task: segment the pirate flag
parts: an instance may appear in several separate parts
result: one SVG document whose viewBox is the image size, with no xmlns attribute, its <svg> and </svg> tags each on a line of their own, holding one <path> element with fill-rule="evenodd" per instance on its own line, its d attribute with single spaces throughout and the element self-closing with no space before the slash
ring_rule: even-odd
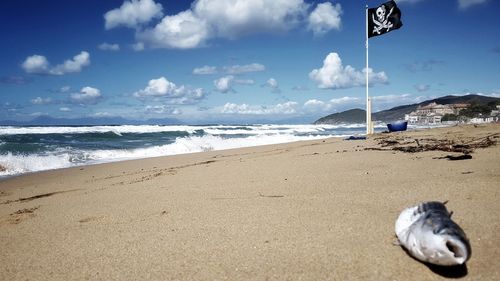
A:
<svg viewBox="0 0 500 281">
<path fill-rule="evenodd" d="M 394 0 L 391 0 L 383 4 L 376 8 L 372 8 L 368 9 L 368 37 L 378 36 L 399 28 L 403 25 L 401 21 L 401 11 L 397 6 Z"/>
</svg>

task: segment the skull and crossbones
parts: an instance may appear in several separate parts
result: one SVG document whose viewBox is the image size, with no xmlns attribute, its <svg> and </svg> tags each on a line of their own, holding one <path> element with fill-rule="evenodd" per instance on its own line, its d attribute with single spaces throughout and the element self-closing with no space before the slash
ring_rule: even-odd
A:
<svg viewBox="0 0 500 281">
<path fill-rule="evenodd" d="M 381 6 L 377 8 L 375 13 L 377 17 L 377 19 L 376 20 L 374 14 L 372 14 L 372 16 L 373 22 L 378 26 L 374 26 L 373 33 L 381 34 L 382 29 L 387 29 L 386 32 L 390 32 L 389 31 L 393 26 L 393 24 L 388 20 L 391 15 L 393 11 L 394 7 L 393 6 L 387 15 L 386 14 L 386 9 L 384 5 Z"/>
</svg>

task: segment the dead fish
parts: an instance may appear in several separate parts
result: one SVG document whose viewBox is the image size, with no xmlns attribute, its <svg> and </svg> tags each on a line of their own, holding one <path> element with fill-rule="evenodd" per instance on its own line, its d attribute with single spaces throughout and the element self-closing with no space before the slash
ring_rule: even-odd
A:
<svg viewBox="0 0 500 281">
<path fill-rule="evenodd" d="M 446 208 L 445 203 L 437 202 L 424 202 L 412 207 L 408 208 L 402 211 L 395 223 L 395 231 L 400 244 L 414 257 L 421 261 L 444 266 L 460 265 L 465 263 L 471 256 L 471 248 L 470 243 L 463 230 L 451 219 L 451 215 Z"/>
</svg>

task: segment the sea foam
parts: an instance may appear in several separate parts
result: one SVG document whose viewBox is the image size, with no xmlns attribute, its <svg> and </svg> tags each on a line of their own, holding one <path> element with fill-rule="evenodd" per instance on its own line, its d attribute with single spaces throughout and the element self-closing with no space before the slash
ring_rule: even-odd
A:
<svg viewBox="0 0 500 281">
<path fill-rule="evenodd" d="M 172 126 L 147 125 L 60 127 L 0 127 L 0 143 L 4 148 L 0 154 L 0 165 L 6 169 L 0 172 L 0 176 L 9 176 L 45 170 L 100 163 L 208 151 L 246 147 L 343 136 L 362 133 L 364 125 L 268 125 L 248 125 Z M 37 150 L 20 150 L 14 151 L 7 148 L 13 146 L 17 147 L 23 146 L 30 147 L 37 146 Z"/>
</svg>

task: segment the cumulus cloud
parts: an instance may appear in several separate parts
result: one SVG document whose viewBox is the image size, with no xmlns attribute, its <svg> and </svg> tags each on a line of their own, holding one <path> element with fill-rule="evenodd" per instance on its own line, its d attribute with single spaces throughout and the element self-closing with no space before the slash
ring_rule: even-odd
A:
<svg viewBox="0 0 500 281">
<path fill-rule="evenodd" d="M 371 68 L 365 69 L 361 72 L 349 65 L 344 67 L 338 53 L 329 53 L 325 59 L 321 68 L 312 70 L 309 74 L 310 78 L 318 83 L 318 88 L 338 89 L 342 89 L 361 86 L 364 86 L 366 82 L 366 71 L 368 71 L 369 84 L 372 85 L 377 83 L 381 83 L 383 84 L 388 82 L 388 78 L 385 72 L 374 73 Z"/>
<path fill-rule="evenodd" d="M 325 102 L 320 100 L 314 99 L 309 100 L 305 102 L 303 106 L 303 110 L 308 113 L 313 113 L 330 112 L 334 111 L 343 110 L 350 108 L 356 107 L 361 105 L 360 99 L 356 97 L 349 97 L 345 96 L 347 97 L 335 98 Z"/>
<path fill-rule="evenodd" d="M 36 98 L 31 100 L 31 103 L 37 105 L 42 105 L 49 104 L 53 101 L 52 100 L 50 97 L 44 98 L 40 97 L 36 97 Z"/>
<path fill-rule="evenodd" d="M 222 92 L 220 93 L 225 93 L 234 91 L 232 88 L 232 83 L 234 79 L 234 76 L 230 75 L 228 76 L 222 77 L 216 80 L 214 80 L 214 85 L 217 91 Z"/>
<path fill-rule="evenodd" d="M 133 92 L 133 96 L 137 98 L 158 97 L 166 98 L 165 102 L 171 104 L 192 104 L 197 102 L 204 97 L 204 92 L 202 88 L 192 88 L 183 85 L 179 86 L 172 82 L 167 80 L 164 76 L 157 79 L 151 79 L 148 84 L 145 88 L 134 93 Z"/>
<path fill-rule="evenodd" d="M 209 36 L 209 30 L 205 21 L 195 16 L 192 11 L 188 10 L 172 16 L 167 16 L 163 18 L 161 22 L 152 29 L 147 29 L 136 34 L 137 39 L 148 44 L 154 48 L 173 48 L 186 49 L 200 47 L 204 45 Z"/>
<path fill-rule="evenodd" d="M 233 84 L 246 85 L 251 85 L 255 83 L 255 81 L 251 79 L 237 79 L 232 75 L 228 75 L 215 80 L 214 81 L 214 85 L 217 91 L 218 91 L 222 93 L 234 92 L 234 90 L 232 87 Z"/>
<path fill-rule="evenodd" d="M 119 51 L 120 49 L 120 48 L 119 44 L 114 44 L 106 43 L 106 42 L 101 44 L 97 47 L 101 50 L 106 51 Z"/>
<path fill-rule="evenodd" d="M 279 85 L 276 79 L 272 78 L 269 78 L 263 86 L 271 89 L 273 93 L 278 93 L 280 92 Z"/>
<path fill-rule="evenodd" d="M 110 29 L 121 26 L 125 26 L 131 28 L 137 28 L 155 18 L 159 18 L 163 16 L 162 9 L 163 9 L 162 4 L 156 3 L 152 0 L 131 0 L 129 1 L 125 1 L 120 7 L 107 12 L 104 16 L 105 22 L 105 28 L 109 30 Z"/>
<path fill-rule="evenodd" d="M 90 65 L 90 57 L 89 52 L 83 51 L 79 54 L 74 56 L 73 59 L 66 60 L 64 63 L 51 67 L 49 62 L 45 56 L 39 55 L 34 55 L 27 57 L 21 66 L 27 73 L 38 74 L 63 75 L 69 73 L 80 72 L 83 67 Z"/>
<path fill-rule="evenodd" d="M 315 112 L 323 112 L 330 111 L 332 107 L 332 105 L 326 102 L 320 101 L 322 100 L 313 99 L 311 100 L 309 100 L 304 103 L 303 108 L 306 112 L 310 113 Z"/>
<path fill-rule="evenodd" d="M 285 32 L 295 28 L 300 24 L 306 21 L 309 5 L 302 0 L 263 0 L 259 1 L 237 0 L 198 0 L 193 3 L 189 9 L 174 15 L 165 16 L 155 27 L 136 32 L 136 39 L 154 48 L 196 48 L 206 46 L 209 39 L 220 38 L 232 39 L 251 34 Z M 331 20 L 325 15 L 328 11 L 319 16 L 312 17 L 319 19 L 314 23 L 321 26 L 321 31 L 332 26 Z"/>
<path fill-rule="evenodd" d="M 294 114 L 298 112 L 299 105 L 297 102 L 289 101 L 289 102 L 273 105 L 275 106 L 264 106 L 243 104 L 227 103 L 221 108 L 220 113 L 225 114 L 253 115 L 275 115 L 290 114 Z"/>
<path fill-rule="evenodd" d="M 325 2 L 317 5 L 315 9 L 311 12 L 308 18 L 308 29 L 312 31 L 316 35 L 322 35 L 334 29 L 339 30 L 341 27 L 341 16 L 343 11 L 340 4 L 333 4 L 329 2 Z"/>
<path fill-rule="evenodd" d="M 274 89 L 278 88 L 278 83 L 276 79 L 272 78 L 271 78 L 267 80 L 266 83 L 267 86 Z"/>
<path fill-rule="evenodd" d="M 75 93 L 71 94 L 71 100 L 76 103 L 84 105 L 87 104 L 95 104 L 100 100 L 102 96 L 100 91 L 99 89 L 87 86 L 82 88 L 79 93 Z"/>
<path fill-rule="evenodd" d="M 33 55 L 28 57 L 27 57 L 23 63 L 22 64 L 22 68 L 28 73 L 33 73 L 37 74 L 48 73 L 49 71 L 49 63 L 45 56 L 39 55 Z"/>
</svg>

